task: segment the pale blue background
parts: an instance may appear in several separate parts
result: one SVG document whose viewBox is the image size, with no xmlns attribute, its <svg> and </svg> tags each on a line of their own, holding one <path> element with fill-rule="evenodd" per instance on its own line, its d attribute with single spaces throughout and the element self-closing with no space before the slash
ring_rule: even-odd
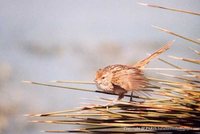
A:
<svg viewBox="0 0 200 134">
<path fill-rule="evenodd" d="M 194 57 L 196 56 L 188 50 L 188 46 L 198 49 L 196 45 L 186 41 L 158 31 L 151 27 L 151 25 L 156 25 L 167 28 L 187 36 L 195 39 L 199 38 L 200 29 L 199 28 L 199 17 L 195 16 L 168 11 L 144 7 L 137 4 L 137 2 L 149 2 L 172 7 L 196 11 L 200 11 L 200 4 L 199 0 L 167 0 L 163 1 L 155 0 L 148 0 L 144 1 L 134 0 L 0 0 L 0 133 L 9 134 L 15 133 L 16 134 L 37 134 L 40 130 L 53 129 L 66 129 L 70 127 L 58 125 L 45 125 L 28 123 L 28 119 L 22 116 L 27 113 L 36 113 L 68 109 L 80 105 L 80 102 L 88 102 L 82 99 L 88 97 L 97 97 L 97 94 L 86 93 L 59 89 L 34 86 L 20 83 L 23 80 L 31 80 L 44 82 L 57 79 L 58 80 L 68 79 L 69 80 L 93 80 L 97 69 L 106 65 L 117 63 L 129 64 L 145 57 L 147 53 L 151 53 L 166 42 L 170 40 L 176 39 L 176 43 L 166 55 L 173 54 L 177 56 Z M 165 65 L 153 62 L 148 67 L 158 67 Z M 184 67 L 191 67 L 187 63 Z"/>
</svg>

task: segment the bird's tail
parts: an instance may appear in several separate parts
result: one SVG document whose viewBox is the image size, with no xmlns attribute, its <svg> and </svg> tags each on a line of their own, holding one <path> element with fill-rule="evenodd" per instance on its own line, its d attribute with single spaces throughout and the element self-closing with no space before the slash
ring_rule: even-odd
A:
<svg viewBox="0 0 200 134">
<path fill-rule="evenodd" d="M 145 66 L 146 65 L 154 58 L 164 52 L 169 49 L 174 42 L 174 40 L 172 41 L 170 41 L 162 47 L 146 58 L 140 61 L 135 64 L 134 63 L 134 67 L 139 68 L 144 68 Z"/>
</svg>

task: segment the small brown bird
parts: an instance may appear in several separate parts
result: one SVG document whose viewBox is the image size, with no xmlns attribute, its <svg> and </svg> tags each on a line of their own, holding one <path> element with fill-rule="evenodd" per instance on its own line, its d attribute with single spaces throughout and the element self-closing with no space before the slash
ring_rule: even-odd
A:
<svg viewBox="0 0 200 134">
<path fill-rule="evenodd" d="M 139 90 L 143 88 L 148 84 L 147 80 L 144 75 L 142 70 L 140 69 L 143 68 L 147 64 L 154 58 L 165 51 L 168 50 L 173 43 L 175 41 L 170 41 L 172 42 L 169 42 L 161 48 L 152 54 L 148 57 L 143 60 L 138 62 L 134 65 L 132 66 L 116 64 L 118 65 L 111 65 L 106 67 L 102 69 L 99 69 L 96 73 L 95 81 L 97 88 L 98 88 L 109 93 L 119 94 L 118 100 L 122 99 L 124 96 L 128 91 L 132 91 Z"/>
<path fill-rule="evenodd" d="M 118 100 L 122 99 L 125 96 L 123 95 L 129 91 L 132 91 L 143 88 L 146 84 L 146 80 L 141 70 L 137 68 L 125 65 L 111 65 L 101 69 L 99 69 L 96 74 L 96 78 L 95 81 L 98 88 L 110 93 L 118 94 L 119 95 Z"/>
</svg>

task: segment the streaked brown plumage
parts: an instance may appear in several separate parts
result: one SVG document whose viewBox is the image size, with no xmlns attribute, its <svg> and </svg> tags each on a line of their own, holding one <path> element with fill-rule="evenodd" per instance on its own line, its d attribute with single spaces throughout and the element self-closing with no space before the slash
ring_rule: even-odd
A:
<svg viewBox="0 0 200 134">
<path fill-rule="evenodd" d="M 172 42 L 169 42 L 161 48 L 159 49 L 148 57 L 138 62 L 133 66 L 123 65 L 118 64 L 116 65 L 111 65 L 97 71 L 96 74 L 95 80 L 96 86 L 100 89 L 110 93 L 118 94 L 119 95 L 118 100 L 122 99 L 125 96 L 123 95 L 129 91 L 133 91 L 138 90 L 143 88 L 147 85 L 147 81 L 145 77 L 144 76 L 143 71 L 140 69 L 142 68 L 147 64 L 154 58 L 165 51 L 169 49 L 169 48 L 173 43 L 175 41 L 170 41 Z"/>
<path fill-rule="evenodd" d="M 140 89 L 146 85 L 146 80 L 144 76 L 142 71 L 137 68 L 125 65 L 111 65 L 101 69 L 100 69 L 97 71 L 95 81 L 98 88 L 110 93 L 118 94 L 119 96 L 118 100 L 119 100 L 125 96 L 123 95 L 129 91 L 132 91 Z"/>
</svg>

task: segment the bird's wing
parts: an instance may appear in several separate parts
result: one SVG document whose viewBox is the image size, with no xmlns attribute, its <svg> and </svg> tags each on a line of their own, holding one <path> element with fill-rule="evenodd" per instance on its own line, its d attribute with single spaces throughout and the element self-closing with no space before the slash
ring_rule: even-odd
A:
<svg viewBox="0 0 200 134">
<path fill-rule="evenodd" d="M 118 86 L 122 88 L 127 91 L 131 91 L 139 89 L 146 85 L 145 83 L 146 83 L 145 79 L 141 71 L 137 69 L 123 69 L 125 70 L 121 70 L 117 72 L 113 75 L 112 82 L 113 84 Z"/>
</svg>

